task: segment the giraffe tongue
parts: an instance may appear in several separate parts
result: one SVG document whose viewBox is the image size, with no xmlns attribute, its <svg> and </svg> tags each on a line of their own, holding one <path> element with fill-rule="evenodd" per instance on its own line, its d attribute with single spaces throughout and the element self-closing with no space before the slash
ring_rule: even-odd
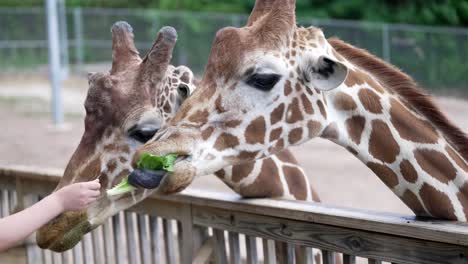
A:
<svg viewBox="0 0 468 264">
<path fill-rule="evenodd" d="M 167 172 L 163 170 L 153 170 L 139 169 L 135 169 L 128 177 L 128 183 L 136 187 L 139 187 L 147 189 L 152 189 L 157 188 L 160 184 L 163 178 L 166 174 Z"/>
</svg>

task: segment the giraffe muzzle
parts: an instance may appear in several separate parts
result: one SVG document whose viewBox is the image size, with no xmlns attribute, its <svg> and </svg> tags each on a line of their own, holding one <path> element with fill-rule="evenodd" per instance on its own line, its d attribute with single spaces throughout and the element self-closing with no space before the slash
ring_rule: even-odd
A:
<svg viewBox="0 0 468 264">
<path fill-rule="evenodd" d="M 39 229 L 36 234 L 36 241 L 39 247 L 43 249 L 49 249 L 56 252 L 62 252 L 72 248 L 81 241 L 82 237 L 93 229 L 91 224 L 88 220 L 87 214 L 84 212 L 66 212 Z"/>
</svg>

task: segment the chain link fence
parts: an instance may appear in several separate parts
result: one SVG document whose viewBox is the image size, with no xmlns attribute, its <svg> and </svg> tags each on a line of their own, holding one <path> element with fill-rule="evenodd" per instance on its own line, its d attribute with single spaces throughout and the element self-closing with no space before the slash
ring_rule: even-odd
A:
<svg viewBox="0 0 468 264">
<path fill-rule="evenodd" d="M 85 66 L 109 62 L 111 58 L 111 39 L 110 28 L 114 22 L 121 20 L 128 21 L 134 28 L 136 44 L 142 54 L 145 54 L 150 47 L 159 28 L 165 25 L 170 25 L 176 28 L 179 36 L 172 63 L 188 65 L 197 73 L 202 73 L 206 62 L 214 35 L 219 28 L 226 26 L 242 26 L 247 19 L 247 15 L 209 13 L 175 12 L 152 10 L 128 9 L 70 8 L 63 11 L 61 23 L 66 25 L 62 33 L 62 39 L 66 45 L 62 53 L 62 61 L 68 61 L 73 73 L 84 72 Z M 421 85 L 439 93 L 468 94 L 468 29 L 458 28 L 435 27 L 336 20 L 320 20 L 301 16 L 297 22 L 304 26 L 314 25 L 322 28 L 327 37 L 336 36 L 354 45 L 366 49 L 397 66 L 415 78 Z M 47 67 L 46 15 L 43 8 L 14 9 L 10 8 L 0 8 L 0 71 L 14 71 L 35 70 L 39 67 Z"/>
</svg>

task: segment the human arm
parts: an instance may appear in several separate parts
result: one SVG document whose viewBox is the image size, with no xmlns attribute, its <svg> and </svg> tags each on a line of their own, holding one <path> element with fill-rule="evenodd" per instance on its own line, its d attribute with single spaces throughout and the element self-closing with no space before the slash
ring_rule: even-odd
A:
<svg viewBox="0 0 468 264">
<path fill-rule="evenodd" d="M 96 180 L 94 181 L 71 184 L 51 194 L 32 206 L 10 216 L 0 219 L 0 252 L 14 246 L 19 243 L 36 230 L 63 212 L 69 210 L 83 210 L 100 195 L 100 183 Z"/>
</svg>

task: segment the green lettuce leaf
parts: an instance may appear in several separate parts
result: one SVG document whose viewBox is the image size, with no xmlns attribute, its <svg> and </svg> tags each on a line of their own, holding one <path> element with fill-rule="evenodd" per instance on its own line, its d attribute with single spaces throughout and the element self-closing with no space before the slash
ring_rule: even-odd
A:
<svg viewBox="0 0 468 264">
<path fill-rule="evenodd" d="M 140 169 L 155 170 L 164 170 L 170 172 L 174 172 L 174 164 L 178 154 L 170 154 L 162 156 L 158 156 L 147 153 L 143 153 L 140 157 L 137 163 L 137 167 Z M 106 191 L 107 195 L 110 196 L 122 194 L 133 191 L 136 188 L 128 183 L 128 176 L 126 176 L 121 182 L 112 188 Z"/>
</svg>

